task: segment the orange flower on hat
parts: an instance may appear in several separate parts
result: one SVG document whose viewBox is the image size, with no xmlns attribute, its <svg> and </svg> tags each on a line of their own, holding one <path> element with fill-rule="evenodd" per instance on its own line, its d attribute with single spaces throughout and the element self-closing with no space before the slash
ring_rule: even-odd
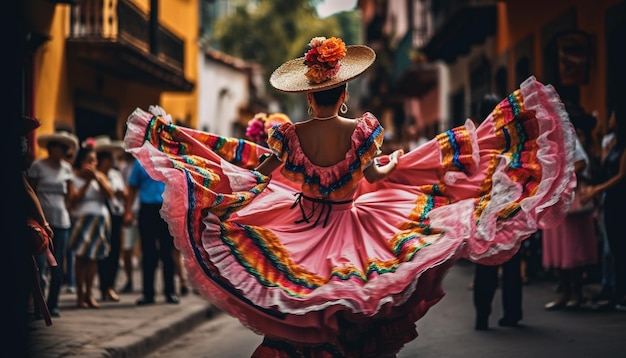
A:
<svg viewBox="0 0 626 358">
<path fill-rule="evenodd" d="M 314 37 L 309 43 L 310 50 L 305 53 L 304 63 L 310 69 L 304 74 L 311 83 L 320 83 L 335 77 L 340 67 L 340 62 L 346 55 L 346 48 L 345 44 L 341 39 L 333 37 L 327 39 L 324 37 Z"/>
<path fill-rule="evenodd" d="M 310 82 L 315 83 L 320 83 L 328 79 L 329 79 L 326 69 L 322 67 L 322 66 L 318 64 L 313 64 L 308 70 L 305 74 L 305 75 L 309 80 Z"/>
<path fill-rule="evenodd" d="M 344 58 L 346 54 L 346 47 L 344 42 L 338 38 L 333 37 L 322 42 L 322 44 L 317 48 L 318 54 L 318 61 L 328 63 L 332 67 L 340 60 Z"/>
</svg>

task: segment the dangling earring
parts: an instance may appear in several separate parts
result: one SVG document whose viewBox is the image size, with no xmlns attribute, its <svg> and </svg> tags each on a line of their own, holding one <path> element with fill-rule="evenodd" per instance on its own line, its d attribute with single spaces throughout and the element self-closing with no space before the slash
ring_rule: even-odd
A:
<svg viewBox="0 0 626 358">
<path fill-rule="evenodd" d="M 343 114 L 347 113 L 348 109 L 348 107 L 346 103 L 344 101 L 340 107 L 340 112 Z"/>
<path fill-rule="evenodd" d="M 311 105 L 310 106 L 310 102 L 307 110 L 308 115 L 311 116 L 313 115 L 313 109 Z"/>
</svg>

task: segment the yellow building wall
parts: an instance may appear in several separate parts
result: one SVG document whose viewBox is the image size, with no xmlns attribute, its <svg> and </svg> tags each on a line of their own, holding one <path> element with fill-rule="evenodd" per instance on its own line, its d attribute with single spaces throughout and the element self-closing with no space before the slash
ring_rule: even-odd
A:
<svg viewBox="0 0 626 358">
<path fill-rule="evenodd" d="M 36 85 L 34 91 L 34 116 L 41 121 L 41 127 L 37 129 L 37 133 L 44 133 L 53 132 L 56 124 L 73 129 L 73 107 L 68 84 L 65 51 L 65 40 L 67 32 L 66 26 L 69 21 L 69 5 L 58 5 L 54 12 L 49 32 L 50 40 L 42 45 L 36 53 L 34 60 L 34 76 L 33 80 Z M 36 155 L 42 155 L 40 148 Z"/>
<path fill-rule="evenodd" d="M 117 139 L 123 138 L 125 130 L 125 124 L 128 117 L 137 107 L 147 110 L 150 105 L 158 104 L 160 93 L 157 89 L 152 88 L 133 81 L 127 81 L 123 78 L 103 75 L 89 66 L 79 63 L 71 63 L 72 71 L 68 77 L 71 84 L 72 91 L 76 91 L 101 98 L 106 101 L 116 102 L 118 115 L 117 120 Z M 72 108 L 74 104 L 72 101 Z"/>
<path fill-rule="evenodd" d="M 69 34 L 70 13 L 72 6 L 61 3 L 48 12 L 49 25 L 44 33 L 51 39 L 40 47 L 34 56 L 34 115 L 43 123 L 37 130 L 37 134 L 52 132 L 58 126 L 74 130 L 74 109 L 75 105 L 74 92 L 79 91 L 95 95 L 116 103 L 118 108 L 117 128 L 118 138 L 123 138 L 126 120 L 136 107 L 147 109 L 151 105 L 158 104 L 165 108 L 176 119 L 181 119 L 193 125 L 197 122 L 197 90 L 187 93 L 163 93 L 148 86 L 98 72 L 91 67 L 79 63 L 69 62 L 66 54 L 65 41 Z M 198 18 L 199 5 L 197 0 L 160 0 L 159 21 L 171 31 L 185 41 L 185 78 L 195 84 L 197 77 L 197 55 L 198 51 L 197 36 L 199 27 Z M 145 12 L 149 13 L 150 0 L 131 0 Z M 37 157 L 45 156 L 45 149 L 37 148 L 35 153 Z M 28 0 L 39 6 L 48 6 L 39 0 Z M 34 17 L 42 11 L 32 11 Z"/>
<path fill-rule="evenodd" d="M 189 81 L 195 84 L 193 91 L 189 94 L 165 92 L 161 95 L 160 104 L 167 112 L 171 114 L 174 120 L 182 120 L 187 126 L 196 127 L 198 120 L 198 92 L 197 88 L 198 72 L 198 54 L 199 48 L 198 44 L 199 22 L 199 4 L 198 0 L 171 0 L 169 1 L 161 1 L 161 7 L 159 15 L 160 21 L 182 38 L 185 39 L 185 54 L 184 61 L 185 77 Z"/>
</svg>

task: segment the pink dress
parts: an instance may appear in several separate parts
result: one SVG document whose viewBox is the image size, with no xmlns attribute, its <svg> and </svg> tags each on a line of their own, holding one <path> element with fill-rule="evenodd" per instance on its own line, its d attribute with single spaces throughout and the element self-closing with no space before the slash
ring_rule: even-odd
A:
<svg viewBox="0 0 626 358">
<path fill-rule="evenodd" d="M 542 259 L 544 268 L 561 269 L 567 269 L 584 268 L 585 266 L 597 263 L 597 254 L 598 249 L 595 224 L 596 214 L 593 205 L 585 210 L 580 210 L 568 213 L 565 219 L 557 226 L 543 230 L 542 241 Z M 586 164 L 586 168 L 589 168 L 589 160 L 587 155 L 580 142 L 576 140 L 575 152 L 573 159 L 575 163 L 584 160 Z M 588 169 L 580 173 L 579 184 L 588 181 L 584 179 L 589 177 Z M 575 207 L 575 200 L 571 205 Z M 576 193 L 574 197 L 576 201 Z"/>
<path fill-rule="evenodd" d="M 357 126 L 352 136 L 352 146 L 344 160 L 330 167 L 314 166 L 303 153 L 293 124 L 287 123 L 274 127 L 268 139 L 269 149 L 241 139 L 227 138 L 170 124 L 160 107 L 151 113 L 138 109 L 129 116 L 125 147 L 139 159 L 151 176 L 166 183 L 162 213 L 181 252 L 193 286 L 206 298 L 256 332 L 275 339 L 305 345 L 334 344 L 347 356 L 375 356 L 385 350 L 395 352 L 417 336 L 414 323 L 445 295 L 440 284 L 450 266 L 461 257 L 487 264 L 503 263 L 518 250 L 522 240 L 538 229 L 560 222 L 572 199 L 574 132 L 555 90 L 530 78 L 519 89 L 504 99 L 478 129 L 470 122 L 441 134 L 426 144 L 402 156 L 395 171 L 386 179 L 371 185 L 362 177 L 365 166 L 378 164 L 384 129 L 370 112 L 357 119 Z M 285 163 L 268 178 L 252 169 L 258 165 L 258 157 L 272 150 Z"/>
</svg>

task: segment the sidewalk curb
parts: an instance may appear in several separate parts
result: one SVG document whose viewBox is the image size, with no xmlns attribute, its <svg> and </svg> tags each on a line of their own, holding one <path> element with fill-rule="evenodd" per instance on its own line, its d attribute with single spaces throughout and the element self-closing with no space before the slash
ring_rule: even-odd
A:
<svg viewBox="0 0 626 358">
<path fill-rule="evenodd" d="M 203 304 L 196 304 L 195 307 L 175 315 L 167 315 L 137 329 L 122 332 L 111 340 L 103 343 L 100 347 L 86 346 L 79 352 L 75 352 L 77 356 L 88 358 L 133 358 L 146 356 L 165 344 L 185 334 L 214 315 L 217 312 L 217 308 L 207 302 Z"/>
</svg>

